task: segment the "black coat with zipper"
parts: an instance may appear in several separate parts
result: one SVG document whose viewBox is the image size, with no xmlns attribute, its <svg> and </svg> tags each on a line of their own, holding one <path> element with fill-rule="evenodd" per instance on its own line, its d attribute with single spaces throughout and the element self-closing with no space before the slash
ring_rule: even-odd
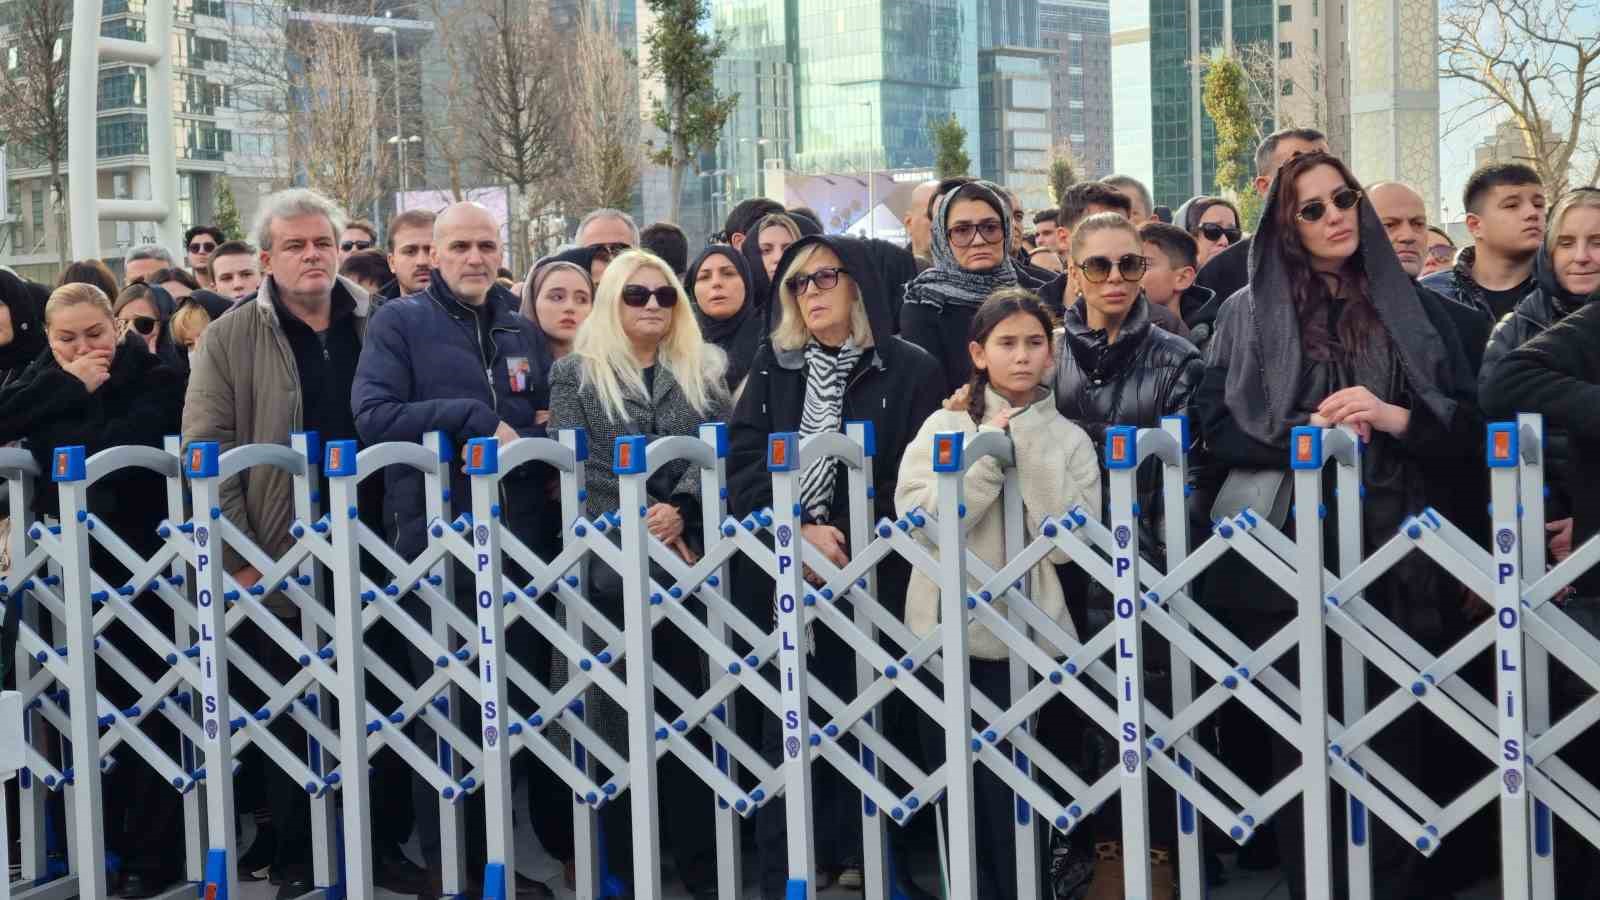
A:
<svg viewBox="0 0 1600 900">
<path fill-rule="evenodd" d="M 858 287 L 872 329 L 874 344 L 862 357 L 849 379 L 843 402 L 842 421 L 871 421 L 875 434 L 875 455 L 872 461 L 873 508 L 868 519 L 893 518 L 895 485 L 905 447 L 943 400 L 943 382 L 938 362 L 921 348 L 892 334 L 892 312 L 869 247 L 858 239 L 828 235 L 806 237 L 789 248 L 778 269 L 784 272 L 797 251 L 813 243 L 824 243 L 835 252 Z M 732 417 L 728 463 L 731 511 L 741 517 L 772 504 L 772 476 L 765 465 L 770 434 L 799 431 L 805 399 L 807 375 L 804 348 L 775 350 L 769 340 L 758 351 Z M 899 614 L 910 570 L 892 557 L 880 566 L 880 603 Z M 850 538 L 847 479 L 842 468 L 835 482 L 831 524 Z M 756 606 L 770 605 L 770 588 Z"/>
<path fill-rule="evenodd" d="M 1520 412 L 1544 414 L 1547 437 L 1558 429 L 1568 437 L 1566 465 L 1570 466 L 1574 548 L 1600 532 L 1600 480 L 1592 476 L 1594 467 L 1600 463 L 1600 303 L 1590 302 L 1523 345 L 1509 352 L 1502 361 L 1494 380 L 1481 385 L 1481 398 L 1486 414 L 1497 419 L 1510 419 Z M 1600 569 L 1593 569 L 1576 582 L 1583 597 L 1600 596 Z M 1554 473 L 1553 467 L 1547 467 L 1547 476 Z"/>
<path fill-rule="evenodd" d="M 493 436 L 502 420 L 524 437 L 545 435 L 536 413 L 549 407 L 546 374 L 550 367 L 548 347 L 534 326 L 515 312 L 515 299 L 501 288 L 492 289 L 482 308 L 490 311 L 489 341 L 485 343 L 473 308 L 460 303 L 436 269 L 427 290 L 387 302 L 370 319 L 352 390 L 352 404 L 360 437 L 367 446 L 386 441 L 416 442 L 432 431 L 445 431 L 454 449 L 472 438 Z M 422 475 L 406 466 L 386 470 L 388 520 L 401 555 L 412 556 L 424 547 L 425 508 Z M 524 540 L 538 531 L 538 517 L 548 504 L 538 493 L 530 472 L 506 480 L 507 520 Z M 455 514 L 470 509 L 469 481 L 459 465 L 451 463 L 452 510 Z"/>
</svg>

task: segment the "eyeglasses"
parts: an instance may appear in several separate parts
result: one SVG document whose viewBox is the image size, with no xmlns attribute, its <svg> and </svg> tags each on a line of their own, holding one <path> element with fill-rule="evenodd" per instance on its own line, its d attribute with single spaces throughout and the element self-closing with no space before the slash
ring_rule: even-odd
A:
<svg viewBox="0 0 1600 900">
<path fill-rule="evenodd" d="M 819 293 L 830 290 L 836 287 L 842 274 L 846 274 L 844 270 L 838 267 L 822 267 L 811 273 L 792 276 L 785 283 L 793 295 L 797 297 L 805 294 L 809 286 L 814 285 Z"/>
<path fill-rule="evenodd" d="M 1452 260 L 1456 251 L 1453 246 L 1446 244 L 1437 244 L 1428 248 L 1428 255 L 1438 262 L 1447 262 Z"/>
<path fill-rule="evenodd" d="M 1348 211 L 1356 205 L 1362 196 L 1362 192 L 1346 187 L 1334 193 L 1331 198 L 1333 206 L 1342 211 Z M 1297 214 L 1297 218 L 1308 223 L 1313 223 L 1320 220 L 1328 210 L 1328 204 L 1321 199 L 1311 201 L 1303 206 Z"/>
<path fill-rule="evenodd" d="M 968 223 L 958 224 L 949 228 L 949 235 L 952 246 L 969 247 L 976 243 L 979 235 L 983 238 L 983 243 L 999 243 L 1004 235 L 1004 226 L 999 220 L 987 220 L 976 224 Z"/>
<path fill-rule="evenodd" d="M 609 262 L 624 253 L 634 249 L 631 245 L 623 242 L 590 244 L 587 248 L 593 250 L 595 259 L 605 262 Z"/>
<path fill-rule="evenodd" d="M 1127 254 L 1114 261 L 1109 258 L 1101 256 L 1090 257 L 1077 266 L 1088 281 L 1095 283 L 1105 282 L 1114 267 L 1119 271 L 1123 280 L 1136 282 L 1142 280 L 1148 266 L 1148 261 L 1144 256 L 1136 254 Z"/>
<path fill-rule="evenodd" d="M 157 318 L 146 316 L 135 316 L 120 320 L 142 336 L 148 336 L 154 332 L 159 323 Z"/>
<path fill-rule="evenodd" d="M 1215 223 L 1203 223 L 1198 226 L 1198 231 L 1206 240 L 1215 243 L 1225 236 L 1231 245 L 1239 243 L 1242 237 L 1242 230 L 1237 227 L 1225 227 Z"/>
<path fill-rule="evenodd" d="M 627 285 L 622 289 L 621 296 L 624 303 L 631 307 L 644 308 L 649 302 L 653 296 L 661 309 L 672 308 L 678 301 L 678 293 L 671 285 L 665 285 L 652 289 L 639 285 Z"/>
<path fill-rule="evenodd" d="M 199 254 L 208 254 L 215 250 L 218 245 L 213 242 L 195 242 L 188 245 L 189 252 Z"/>
<path fill-rule="evenodd" d="M 340 242 L 340 250 L 347 253 L 357 250 L 363 250 L 368 249 L 374 246 L 374 242 L 369 240 L 352 240 Z"/>
</svg>

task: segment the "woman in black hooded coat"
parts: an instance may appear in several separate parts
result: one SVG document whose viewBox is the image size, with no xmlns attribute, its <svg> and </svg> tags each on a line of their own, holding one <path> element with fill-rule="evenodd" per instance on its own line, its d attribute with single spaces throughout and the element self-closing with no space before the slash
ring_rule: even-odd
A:
<svg viewBox="0 0 1600 900">
<path fill-rule="evenodd" d="M 686 286 L 703 338 L 723 350 L 729 360 L 725 378 L 730 395 L 736 395 L 752 364 L 766 331 L 766 307 L 759 300 L 749 262 L 740 251 L 728 245 L 711 245 L 692 261 L 687 271 Z"/>
<path fill-rule="evenodd" d="M 1366 555 L 1393 536 L 1406 516 L 1447 502 L 1460 485 L 1485 478 L 1481 467 L 1483 430 L 1470 366 L 1442 300 L 1418 288 L 1401 268 L 1381 222 L 1348 168 L 1335 157 L 1319 153 L 1296 157 L 1279 170 L 1251 245 L 1251 283 L 1228 300 L 1218 315 L 1205 374 L 1190 407 L 1212 460 L 1237 483 L 1281 474 L 1287 491 L 1290 435 L 1293 427 L 1351 425 L 1362 433 L 1362 526 Z M 1366 600 L 1424 645 L 1437 651 L 1461 629 L 1461 587 L 1436 565 L 1414 553 L 1365 591 Z M 1256 646 L 1295 617 L 1295 602 L 1256 570 L 1239 563 L 1214 566 L 1205 583 L 1204 598 L 1245 643 Z M 1423 727 L 1413 724 L 1389 727 L 1375 742 L 1378 753 L 1426 790 L 1439 773 L 1422 765 Z M 1259 746 L 1270 740 L 1274 777 L 1293 767 L 1301 752 L 1265 735 L 1257 719 L 1224 720 L 1224 742 Z M 1274 818 L 1292 890 L 1304 888 L 1302 816 L 1292 808 Z M 1212 516 L 1237 515 L 1237 492 L 1224 480 Z M 1380 873 L 1394 885 L 1438 870 L 1408 871 L 1421 860 L 1404 852 L 1405 871 Z M 1328 559 L 1337 559 L 1337 520 L 1329 516 L 1323 536 Z M 1338 654 L 1329 654 L 1329 684 L 1340 684 Z M 1326 504 L 1335 509 L 1331 478 L 1325 480 Z M 1277 665 L 1293 679 L 1292 657 Z M 1437 885 L 1411 885 L 1437 897 Z M 1292 533 L 1292 521 L 1273 522 Z"/>
<path fill-rule="evenodd" d="M 869 246 L 858 238 L 814 234 L 793 244 L 779 263 L 780 287 L 771 312 L 775 325 L 757 352 L 731 420 L 728 464 L 731 509 L 739 517 L 772 506 L 772 477 L 765 464 L 769 434 L 782 432 L 815 433 L 840 430 L 847 421 L 870 420 L 875 430 L 871 521 L 895 516 L 894 493 L 904 448 L 945 397 L 938 363 L 922 349 L 893 335 L 890 304 Z M 836 872 L 861 863 L 860 796 L 835 772 L 825 766 L 817 771 L 813 816 L 818 842 L 818 870 Z M 850 553 L 849 498 L 842 465 L 806 473 L 803 495 L 802 535 L 838 562 Z M 782 800 L 763 810 L 756 824 L 763 897 L 782 897 L 785 874 Z M 854 696 L 854 653 L 830 628 L 817 627 L 813 674 L 842 696 Z M 772 621 L 773 583 L 763 570 L 742 561 L 734 566 L 735 595 L 752 621 L 764 624 Z M 877 567 L 878 602 L 897 618 L 902 618 L 910 565 L 893 554 Z M 781 737 L 775 718 L 762 717 L 767 727 L 763 742 L 770 760 L 778 758 Z M 884 727 L 896 731 L 899 700 L 885 702 Z M 786 283 L 797 275 L 818 276 L 798 294 Z M 899 746 L 916 747 L 913 725 Z M 826 324 L 816 317 L 819 306 L 828 308 Z M 849 322 L 841 328 L 839 310 L 847 311 Z"/>
</svg>

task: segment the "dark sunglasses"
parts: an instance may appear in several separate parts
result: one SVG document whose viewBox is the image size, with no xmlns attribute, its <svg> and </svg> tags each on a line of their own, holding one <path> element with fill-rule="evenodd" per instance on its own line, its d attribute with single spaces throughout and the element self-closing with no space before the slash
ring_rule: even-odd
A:
<svg viewBox="0 0 1600 900">
<path fill-rule="evenodd" d="M 1225 227 L 1215 223 L 1203 223 L 1197 227 L 1199 232 L 1206 240 L 1215 243 L 1225 236 L 1231 245 L 1239 243 L 1242 237 L 1242 230 L 1237 227 Z"/>
<path fill-rule="evenodd" d="M 822 267 L 811 273 L 792 276 L 785 283 L 793 295 L 797 297 L 805 294 L 809 286 L 814 285 L 818 292 L 828 291 L 837 286 L 841 275 L 846 273 L 843 269 L 838 267 Z"/>
<path fill-rule="evenodd" d="M 1447 262 L 1452 260 L 1456 251 L 1453 246 L 1446 244 L 1441 244 L 1428 247 L 1428 255 L 1439 262 Z"/>
<path fill-rule="evenodd" d="M 627 285 L 622 289 L 621 296 L 624 303 L 631 307 L 641 308 L 646 306 L 651 298 L 655 298 L 659 307 L 665 309 L 673 307 L 678 301 L 678 293 L 672 286 L 666 285 L 653 289 L 648 288 L 641 285 Z"/>
<path fill-rule="evenodd" d="M 594 258 L 608 263 L 622 254 L 635 248 L 626 243 L 618 242 L 587 245 L 589 249 L 594 250 Z"/>
<path fill-rule="evenodd" d="M 949 228 L 949 237 L 953 246 L 967 247 L 977 243 L 977 238 L 981 235 L 984 243 L 999 243 L 1004 235 L 1004 226 L 999 220 L 989 220 L 976 224 L 962 223 Z"/>
<path fill-rule="evenodd" d="M 1346 187 L 1334 193 L 1331 198 L 1333 206 L 1342 211 L 1348 211 L 1356 205 L 1362 196 L 1362 192 Z M 1297 218 L 1309 223 L 1319 221 L 1326 213 L 1329 205 L 1323 200 L 1313 200 L 1302 207 L 1297 214 Z"/>
<path fill-rule="evenodd" d="M 199 242 L 189 244 L 188 250 L 192 253 L 209 253 L 215 250 L 218 244 L 210 242 L 203 243 Z"/>
<path fill-rule="evenodd" d="M 1136 282 L 1141 280 L 1147 269 L 1148 261 L 1144 256 L 1136 254 L 1127 254 L 1114 261 L 1106 257 L 1100 256 L 1091 257 L 1078 264 L 1078 267 L 1088 281 L 1095 283 L 1105 282 L 1114 267 L 1119 271 L 1123 280 Z"/>
<path fill-rule="evenodd" d="M 123 320 L 129 324 L 132 329 L 141 335 L 147 336 L 153 333 L 159 323 L 157 318 L 146 316 L 135 316 L 131 318 Z"/>
<path fill-rule="evenodd" d="M 374 242 L 369 240 L 353 240 L 341 242 L 340 247 L 341 251 L 345 252 L 349 252 L 368 249 L 374 246 Z"/>
</svg>

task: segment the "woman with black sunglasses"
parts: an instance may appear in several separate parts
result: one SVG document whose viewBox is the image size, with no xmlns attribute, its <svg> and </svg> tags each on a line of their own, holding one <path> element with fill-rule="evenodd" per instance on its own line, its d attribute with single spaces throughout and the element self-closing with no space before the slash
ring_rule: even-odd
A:
<svg viewBox="0 0 1600 900">
<path fill-rule="evenodd" d="M 136 283 L 124 288 L 113 306 L 120 337 L 132 334 L 138 337 L 152 354 L 186 375 L 188 371 L 187 357 L 172 339 L 169 328 L 171 319 L 176 311 L 176 304 L 171 295 L 164 288 L 144 283 Z"/>
<path fill-rule="evenodd" d="M 1443 299 L 1417 286 L 1403 270 L 1380 219 L 1347 166 L 1331 155 L 1313 152 L 1287 161 L 1275 177 L 1251 247 L 1249 285 L 1229 299 L 1217 317 L 1204 378 L 1192 405 L 1193 418 L 1224 481 L 1208 512 L 1214 517 L 1232 517 L 1249 503 L 1262 518 L 1291 533 L 1289 455 L 1291 428 L 1351 425 L 1362 439 L 1362 530 L 1367 554 L 1396 534 L 1404 518 L 1434 505 L 1465 528 L 1460 498 L 1482 483 L 1482 423 L 1469 364 Z M 1414 553 L 1366 590 L 1364 598 L 1432 652 L 1438 652 L 1463 626 L 1462 588 L 1429 560 Z M 1232 557 L 1208 571 L 1204 599 L 1239 638 L 1254 647 L 1294 619 L 1297 604 L 1269 579 Z M 1280 742 L 1251 715 L 1223 716 L 1224 744 L 1270 746 L 1271 765 L 1240 769 L 1254 788 L 1264 788 L 1299 762 L 1301 750 Z M 1379 737 L 1376 752 L 1435 797 L 1442 767 L 1426 767 L 1419 753 L 1428 740 L 1417 725 L 1396 725 Z M 1407 864 L 1377 876 L 1400 896 L 1445 896 L 1443 885 L 1406 882 L 1427 872 L 1403 846 L 1382 847 L 1394 834 L 1383 828 L 1373 857 Z M 1303 819 L 1298 813 L 1275 817 L 1280 849 L 1292 885 L 1304 884 Z M 1337 522 L 1330 515 L 1323 537 L 1329 560 L 1337 559 Z M 1330 655 L 1329 684 L 1339 684 L 1338 656 Z M 1339 865 L 1335 896 L 1347 895 Z M 1330 478 L 1324 503 L 1334 509 Z"/>
<path fill-rule="evenodd" d="M 1198 267 L 1202 267 L 1214 256 L 1231 246 L 1239 243 L 1243 237 L 1238 210 L 1231 201 L 1221 197 L 1206 196 L 1197 198 L 1184 206 L 1184 228 L 1197 242 Z"/>
<path fill-rule="evenodd" d="M 900 336 L 929 352 L 941 364 L 943 394 L 949 396 L 966 384 L 971 372 L 971 359 L 967 348 L 971 321 L 978 307 L 997 290 L 1018 285 L 1019 279 L 1013 253 L 1010 203 L 1003 189 L 991 182 L 972 181 L 938 198 L 931 221 L 932 266 L 918 274 L 906 287 L 904 304 L 900 313 Z"/>
<path fill-rule="evenodd" d="M 595 292 L 593 308 L 575 336 L 571 352 L 556 362 L 550 371 L 551 429 L 583 428 L 590 444 L 585 515 L 594 518 L 617 510 L 620 482 L 613 470 L 616 438 L 628 435 L 697 437 L 700 425 L 724 419 L 730 402 L 723 382 L 726 359 L 721 350 L 703 338 L 681 283 L 663 260 L 645 251 L 626 251 L 611 259 Z M 670 810 L 675 823 L 664 841 L 686 886 L 694 896 L 715 895 L 716 879 L 710 792 L 671 755 L 663 763 L 663 810 Z M 700 470 L 681 461 L 662 466 L 649 481 L 645 523 L 651 535 L 691 563 L 700 553 Z M 698 697 L 703 688 L 699 651 L 676 628 L 665 627 L 655 633 L 655 662 Z M 627 883 L 633 874 L 629 804 L 611 802 L 600 812 L 609 870 Z M 620 575 L 601 563 L 590 570 L 590 601 L 621 628 L 624 599 Z M 590 704 L 587 722 L 620 751 L 626 748 L 626 714 L 603 695 Z M 558 687 L 569 679 L 568 659 L 556 656 L 551 681 Z M 675 714 L 673 704 L 658 698 L 658 713 L 669 718 Z M 663 570 L 652 568 L 653 578 L 668 580 Z"/>
</svg>

